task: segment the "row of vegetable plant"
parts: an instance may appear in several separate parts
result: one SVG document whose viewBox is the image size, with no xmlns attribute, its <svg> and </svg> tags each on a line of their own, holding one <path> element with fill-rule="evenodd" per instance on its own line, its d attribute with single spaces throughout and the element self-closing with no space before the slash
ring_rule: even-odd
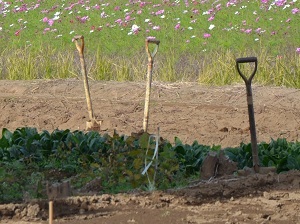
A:
<svg viewBox="0 0 300 224">
<path fill-rule="evenodd" d="M 230 159 L 238 164 L 238 168 L 252 167 L 251 143 L 247 144 L 243 143 L 238 147 L 234 147 L 222 149 L 221 146 L 210 146 L 202 145 L 195 141 L 190 145 L 184 144 L 176 137 L 173 145 L 160 137 L 158 147 L 155 141 L 147 132 L 137 136 L 126 136 L 115 133 L 111 136 L 107 134 L 101 135 L 97 132 L 90 132 L 63 130 L 55 130 L 51 133 L 47 131 L 38 132 L 35 128 L 23 127 L 12 132 L 4 128 L 0 142 L 0 203 L 16 202 L 27 199 L 46 197 L 45 188 L 46 181 L 55 182 L 70 179 L 73 189 L 81 189 L 87 182 L 100 177 L 102 185 L 98 193 L 113 193 L 122 192 L 134 189 L 149 190 L 152 180 L 156 189 L 172 188 L 187 185 L 191 179 L 198 178 L 201 165 L 209 151 L 218 151 L 223 150 Z M 262 166 L 275 166 L 279 172 L 295 169 L 300 170 L 300 142 L 288 142 L 284 139 L 271 140 L 269 144 L 264 142 L 259 144 L 259 159 Z M 147 176 L 142 173 L 146 165 L 145 160 L 151 161 L 156 147 L 158 148 L 157 166 L 151 165 L 147 171 Z"/>
</svg>

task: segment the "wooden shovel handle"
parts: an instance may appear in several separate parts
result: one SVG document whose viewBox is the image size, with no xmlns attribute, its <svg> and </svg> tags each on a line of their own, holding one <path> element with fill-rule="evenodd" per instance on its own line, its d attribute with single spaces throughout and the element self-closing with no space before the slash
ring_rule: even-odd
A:
<svg viewBox="0 0 300 224">
<path fill-rule="evenodd" d="M 73 37 L 72 42 L 75 42 L 76 47 L 79 53 L 82 54 L 83 54 L 84 48 L 84 37 L 81 35 L 77 35 L 79 36 L 74 36 L 74 39 Z M 78 40 L 81 40 L 81 46 L 78 42 Z"/>
<path fill-rule="evenodd" d="M 146 41 L 146 50 L 148 55 L 148 59 L 153 59 L 155 56 L 158 50 L 158 49 L 160 42 L 159 40 L 155 39 L 151 39 L 147 38 Z M 149 47 L 149 43 L 157 44 L 156 45 L 156 46 L 151 54 L 151 51 L 150 53 Z"/>
</svg>

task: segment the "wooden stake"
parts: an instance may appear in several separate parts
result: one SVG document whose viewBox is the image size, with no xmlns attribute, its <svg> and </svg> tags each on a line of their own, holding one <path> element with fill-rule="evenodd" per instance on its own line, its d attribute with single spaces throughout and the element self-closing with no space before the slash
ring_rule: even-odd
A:
<svg viewBox="0 0 300 224">
<path fill-rule="evenodd" d="M 53 224 L 53 202 L 51 199 L 49 202 L 49 224 Z"/>
</svg>

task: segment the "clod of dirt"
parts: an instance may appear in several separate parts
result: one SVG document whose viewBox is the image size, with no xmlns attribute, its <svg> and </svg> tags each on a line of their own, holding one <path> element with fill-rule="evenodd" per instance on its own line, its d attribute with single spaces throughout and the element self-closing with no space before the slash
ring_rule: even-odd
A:
<svg viewBox="0 0 300 224">
<path fill-rule="evenodd" d="M 219 161 L 218 157 L 216 152 L 209 152 L 207 156 L 205 158 L 202 164 L 200 172 L 201 172 L 201 178 L 204 179 L 208 179 L 215 176 L 216 172 L 216 169 L 218 165 Z"/>
<path fill-rule="evenodd" d="M 221 151 L 218 156 L 216 152 L 209 152 L 202 164 L 201 170 L 201 178 L 204 179 L 209 179 L 213 177 L 218 177 L 226 175 L 230 175 L 232 174 L 238 170 L 237 165 L 238 164 L 232 161 L 225 155 L 223 151 Z"/>
<path fill-rule="evenodd" d="M 57 183 L 50 185 L 47 182 L 47 192 L 48 198 L 52 200 L 52 199 L 66 197 L 71 196 L 71 189 L 69 181 L 64 181 L 66 182 L 58 183 Z"/>
<path fill-rule="evenodd" d="M 98 193 L 103 188 L 102 183 L 102 182 L 101 178 L 97 177 L 99 178 L 96 178 L 87 183 L 84 187 L 79 190 L 79 192 L 85 193 L 94 194 Z"/>
<path fill-rule="evenodd" d="M 238 170 L 237 173 L 239 176 L 246 176 L 250 175 L 255 174 L 255 172 L 253 168 L 245 167 L 241 170 Z M 259 173 L 260 174 L 264 174 L 275 173 L 276 171 L 276 167 L 261 167 L 260 166 L 258 174 Z"/>
<path fill-rule="evenodd" d="M 238 170 L 237 163 L 231 160 L 225 155 L 224 151 L 220 151 L 219 156 L 219 162 L 217 172 L 217 176 L 231 175 L 232 174 Z"/>
</svg>

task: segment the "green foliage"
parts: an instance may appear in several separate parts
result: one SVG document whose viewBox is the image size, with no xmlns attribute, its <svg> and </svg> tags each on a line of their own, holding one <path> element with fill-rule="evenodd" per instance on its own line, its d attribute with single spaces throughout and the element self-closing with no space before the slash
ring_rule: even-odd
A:
<svg viewBox="0 0 300 224">
<path fill-rule="evenodd" d="M 239 169 L 243 169 L 245 166 L 250 167 L 252 167 L 252 150 L 250 142 L 249 144 L 240 143 L 242 144 L 238 147 L 234 148 L 226 148 L 224 149 L 225 155 L 227 155 L 232 161 L 237 162 L 238 166 Z"/>
<path fill-rule="evenodd" d="M 187 176 L 192 175 L 200 171 L 201 164 L 208 153 L 210 151 L 217 151 L 221 148 L 216 146 L 212 147 L 199 144 L 197 141 L 194 141 L 192 145 L 183 144 L 176 136 L 175 141 L 175 145 L 173 150 L 176 152 L 176 155 L 180 162 L 180 168 L 185 172 Z"/>
<path fill-rule="evenodd" d="M 300 170 L 300 142 L 287 142 L 286 139 L 276 139 L 278 140 L 271 139 L 270 143 L 263 142 L 258 145 L 260 166 L 264 167 L 268 167 L 272 166 L 276 167 L 278 173 L 284 171 L 292 170 L 295 169 Z M 237 162 L 240 169 L 242 169 L 246 166 L 248 167 L 252 167 L 252 153 L 251 144 L 247 144 L 241 143 L 240 147 L 232 148 L 228 148 L 224 149 L 226 155 L 233 161 Z"/>
<path fill-rule="evenodd" d="M 221 150 L 221 146 L 209 146 L 201 145 L 196 141 L 189 145 L 183 143 L 176 137 L 174 145 L 160 137 L 158 144 L 158 159 L 150 165 L 146 175 L 141 174 L 148 163 L 152 160 L 156 146 L 156 140 L 146 133 L 138 137 L 134 136 L 126 136 L 115 133 L 111 136 L 107 134 L 101 135 L 97 132 L 88 132 L 64 130 L 55 130 L 51 133 L 44 131 L 38 133 L 36 128 L 18 128 L 13 132 L 3 128 L 0 143 L 0 203 L 7 202 L 16 202 L 21 200 L 25 197 L 34 198 L 45 197 L 44 189 L 46 181 L 55 182 L 70 178 L 74 188 L 80 188 L 95 178 L 101 178 L 102 184 L 101 193 L 113 193 L 122 192 L 132 189 L 139 188 L 148 190 L 172 188 L 186 184 L 192 178 L 197 177 L 203 161 L 209 151 L 216 151 L 217 153 Z M 262 142 L 258 145 L 260 166 L 275 166 L 279 172 L 295 169 L 300 169 L 300 142 L 288 142 L 284 139 L 273 140 L 269 143 Z M 232 160 L 238 163 L 238 168 L 252 167 L 252 153 L 251 144 L 242 144 L 238 147 L 224 149 L 225 154 Z"/>
</svg>

